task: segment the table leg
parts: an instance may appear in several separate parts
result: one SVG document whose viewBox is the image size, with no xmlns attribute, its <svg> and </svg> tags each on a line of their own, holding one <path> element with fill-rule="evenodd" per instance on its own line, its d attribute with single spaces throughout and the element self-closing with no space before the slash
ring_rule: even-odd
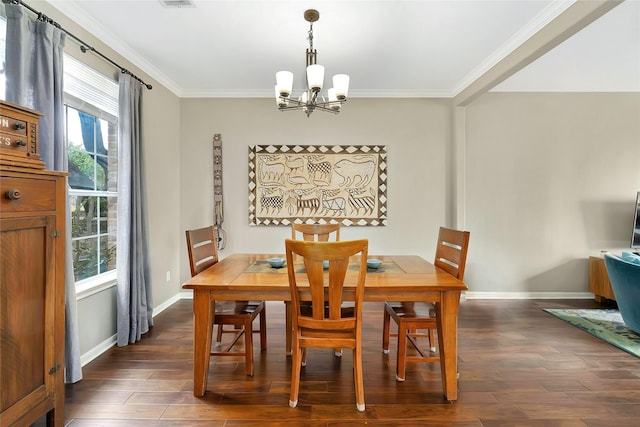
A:
<svg viewBox="0 0 640 427">
<path fill-rule="evenodd" d="M 445 398 L 449 401 L 453 401 L 457 400 L 457 324 L 460 295 L 461 291 L 443 291 L 441 294 L 441 301 L 435 304 L 436 308 L 441 370 L 442 380 Z"/>
<path fill-rule="evenodd" d="M 194 382 L 194 396 L 200 397 L 204 396 L 208 378 L 209 365 L 211 348 L 213 311 L 215 306 L 213 301 L 210 301 L 209 291 L 202 291 L 195 289 L 193 298 L 194 332 L 193 350 L 194 354 L 193 364 L 194 368 L 193 378 Z"/>
</svg>

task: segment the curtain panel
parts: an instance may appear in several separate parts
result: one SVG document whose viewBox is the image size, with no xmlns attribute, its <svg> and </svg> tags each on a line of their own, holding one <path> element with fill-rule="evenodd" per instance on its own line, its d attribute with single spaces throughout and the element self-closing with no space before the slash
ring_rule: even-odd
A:
<svg viewBox="0 0 640 427">
<path fill-rule="evenodd" d="M 19 5 L 5 4 L 7 17 L 5 63 L 6 61 L 6 95 L 7 101 L 33 109 L 43 113 L 38 126 L 39 151 L 47 169 L 68 172 L 66 145 L 64 139 L 63 68 L 63 53 L 66 35 L 62 30 L 44 21 L 30 19 L 25 9 Z M 66 321 L 65 340 L 65 382 L 70 383 L 82 379 L 77 316 L 77 306 L 73 265 L 71 238 L 71 221 L 67 187 L 65 291 L 65 317 Z"/>
<path fill-rule="evenodd" d="M 123 346 L 139 341 L 153 324 L 152 311 L 153 313 L 148 252 L 147 219 L 144 178 L 144 159 L 142 147 L 141 105 L 142 87 L 139 81 L 127 73 L 121 73 L 119 81 L 119 148 L 118 171 L 118 209 L 117 220 L 118 228 L 117 245 L 118 249 L 117 264 L 117 346 Z"/>
</svg>

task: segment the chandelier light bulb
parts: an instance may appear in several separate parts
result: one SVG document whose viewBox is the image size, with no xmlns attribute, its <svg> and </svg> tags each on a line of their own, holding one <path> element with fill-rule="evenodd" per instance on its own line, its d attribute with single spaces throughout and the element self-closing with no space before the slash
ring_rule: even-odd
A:
<svg viewBox="0 0 640 427">
<path fill-rule="evenodd" d="M 307 67 L 307 80 L 309 89 L 313 91 L 319 91 L 323 88 L 324 72 L 324 66 L 316 64 Z"/>
<path fill-rule="evenodd" d="M 293 84 L 293 73 L 288 71 L 280 71 L 276 73 L 276 86 L 279 96 L 285 97 L 289 97 L 291 95 Z"/>
<path fill-rule="evenodd" d="M 344 100 L 348 97 L 349 81 L 350 80 L 349 75 L 343 74 L 337 74 L 333 76 L 333 85 L 336 92 L 336 96 L 338 100 Z"/>
</svg>

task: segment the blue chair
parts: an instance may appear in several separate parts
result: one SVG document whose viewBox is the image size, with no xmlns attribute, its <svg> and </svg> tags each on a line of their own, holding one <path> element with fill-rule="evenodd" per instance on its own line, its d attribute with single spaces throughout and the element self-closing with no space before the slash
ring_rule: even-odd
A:
<svg viewBox="0 0 640 427">
<path fill-rule="evenodd" d="M 604 258 L 606 268 L 621 316 L 624 322 L 629 328 L 637 333 L 640 333 L 640 264 L 623 259 L 615 255 L 609 254 L 605 254 Z"/>
</svg>

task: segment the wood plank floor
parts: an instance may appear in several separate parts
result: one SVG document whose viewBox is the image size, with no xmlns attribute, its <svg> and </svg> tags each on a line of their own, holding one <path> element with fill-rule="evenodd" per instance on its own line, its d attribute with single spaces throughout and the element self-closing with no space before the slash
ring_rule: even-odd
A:
<svg viewBox="0 0 640 427">
<path fill-rule="evenodd" d="M 206 396 L 197 399 L 192 393 L 192 316 L 190 299 L 175 304 L 156 317 L 153 329 L 141 342 L 121 348 L 114 347 L 83 368 L 83 381 L 66 387 L 66 424 L 72 427 L 128 426 L 359 426 L 519 426 L 544 427 L 605 426 L 640 426 L 640 360 L 544 312 L 542 308 L 599 307 L 597 302 L 586 300 L 473 300 L 462 302 L 459 319 L 459 401 L 450 404 L 443 399 L 439 366 L 435 364 L 408 364 L 406 382 L 395 382 L 395 337 L 390 354 L 384 355 L 381 350 L 382 305 L 377 303 L 366 303 L 363 354 L 364 363 L 366 412 L 360 414 L 355 407 L 351 352 L 337 359 L 331 350 L 311 350 L 303 372 L 299 407 L 288 408 L 290 359 L 284 356 L 284 303 L 268 302 L 268 349 L 261 353 L 258 345 L 255 354 L 255 377 L 246 377 L 242 358 L 212 358 Z"/>
</svg>

